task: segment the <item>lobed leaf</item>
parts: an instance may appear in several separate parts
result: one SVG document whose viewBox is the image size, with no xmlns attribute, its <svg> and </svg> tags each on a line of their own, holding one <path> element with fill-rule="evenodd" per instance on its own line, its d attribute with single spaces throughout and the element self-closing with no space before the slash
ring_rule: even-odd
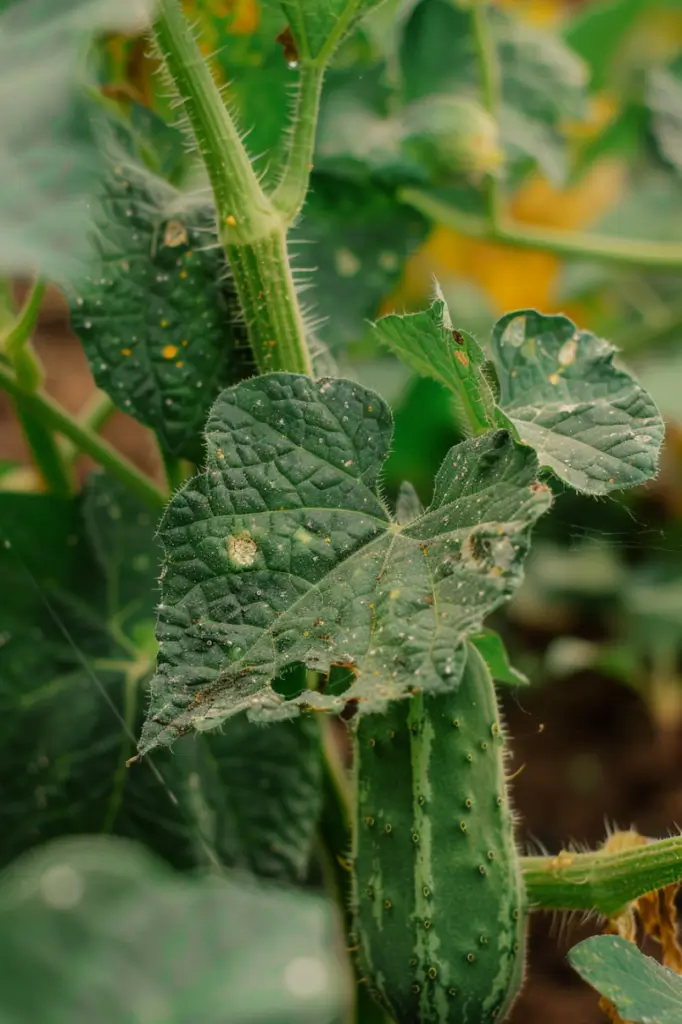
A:
<svg viewBox="0 0 682 1024">
<path fill-rule="evenodd" d="M 380 340 L 385 344 L 409 367 L 422 375 L 431 377 L 452 391 L 456 397 L 458 419 L 464 434 L 484 432 L 494 426 L 509 427 L 509 423 L 496 407 L 494 396 L 483 370 L 485 355 L 473 336 L 464 331 L 454 330 L 446 303 L 442 297 L 436 299 L 428 310 L 406 315 L 391 314 L 380 319 L 374 326 Z"/>
<path fill-rule="evenodd" d="M 160 648 L 149 716 L 139 746 L 141 754 L 165 745 L 190 728 L 207 729 L 245 708 L 254 713 L 291 714 L 297 703 L 332 710 L 355 698 L 363 711 L 375 711 L 418 688 L 427 692 L 449 691 L 457 687 L 462 664 L 461 645 L 468 632 L 480 629 L 484 617 L 510 596 L 520 581 L 532 523 L 549 506 L 549 490 L 536 482 L 537 462 L 531 449 L 518 446 L 505 431 L 494 432 L 452 448 L 437 477 L 432 504 L 424 514 L 404 527 L 392 519 L 380 495 L 377 482 L 391 439 L 391 414 L 380 397 L 348 380 L 312 380 L 298 375 L 278 373 L 247 381 L 225 391 L 215 404 L 207 426 L 208 467 L 173 498 L 159 527 L 166 554 L 158 632 Z M 356 679 L 343 695 L 301 692 L 288 705 L 272 683 L 284 668 L 297 663 L 325 673 L 334 665 L 351 665 Z"/>
<path fill-rule="evenodd" d="M 566 316 L 545 316 L 533 310 L 523 310 L 502 316 L 493 330 L 492 353 L 500 384 L 499 404 L 516 429 L 521 440 L 535 449 L 541 465 L 551 468 L 559 477 L 577 489 L 592 494 L 605 494 L 612 490 L 643 483 L 655 475 L 665 427 L 652 399 L 630 374 L 613 363 L 617 351 L 606 341 L 578 328 Z"/>
<path fill-rule="evenodd" d="M 620 1018 L 633 1024 L 677 1024 L 682 1016 L 682 979 L 673 971 L 662 966 L 651 957 L 643 955 L 636 945 L 617 936 L 603 935 L 592 937 L 574 946 L 568 954 L 569 961 L 580 976 L 614 1004 Z"/>
<path fill-rule="evenodd" d="M 411 368 L 440 382 L 455 394 L 458 404 L 458 417 L 470 431 L 482 432 L 496 425 L 509 428 L 521 442 L 535 448 L 541 465 L 578 490 L 595 495 L 644 482 L 654 476 L 664 432 L 663 422 L 650 395 L 628 372 L 614 364 L 615 348 L 587 331 L 579 331 L 566 316 L 545 316 L 533 310 L 516 311 L 501 318 L 492 331 L 492 357 L 493 383 L 480 346 L 469 333 L 451 330 L 450 315 L 441 297 L 427 311 L 403 316 L 389 315 L 374 325 L 380 338 Z"/>
<path fill-rule="evenodd" d="M 222 388 L 250 370 L 244 327 L 237 325 L 237 305 L 222 249 L 216 244 L 214 208 L 193 205 L 174 188 L 129 158 L 122 149 L 118 153 L 119 162 L 112 161 L 92 213 L 97 231 L 94 241 L 98 256 L 88 274 L 73 282 L 69 290 L 72 328 L 82 343 L 96 381 L 122 409 L 154 429 L 165 451 L 201 462 L 202 453 L 201 432 L 211 403 Z"/>
<path fill-rule="evenodd" d="M 22 858 L 0 877 L 0 1018 L 19 1024 L 40 1020 L 44 1024 L 127 1024 L 132 1021 L 163 1021 L 167 1024 L 244 1024 L 341 1024 L 349 1003 L 348 979 L 340 953 L 340 937 L 331 904 L 310 895 L 257 886 L 240 876 L 179 877 L 137 845 L 122 840 L 89 838 L 54 843 Z"/>
</svg>

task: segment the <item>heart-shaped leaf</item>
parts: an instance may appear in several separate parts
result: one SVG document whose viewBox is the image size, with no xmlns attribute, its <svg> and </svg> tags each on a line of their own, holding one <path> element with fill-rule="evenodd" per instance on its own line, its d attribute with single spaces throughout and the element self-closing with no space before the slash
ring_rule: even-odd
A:
<svg viewBox="0 0 682 1024">
<path fill-rule="evenodd" d="M 532 451 L 515 443 L 506 431 L 495 431 L 452 448 L 437 476 L 432 504 L 422 516 L 403 526 L 391 517 L 378 490 L 378 477 L 391 440 L 391 416 L 382 398 L 344 379 L 316 381 L 293 374 L 278 373 L 246 381 L 224 392 L 215 404 L 207 428 L 207 468 L 173 497 L 159 529 L 166 552 L 158 633 L 160 648 L 150 712 L 139 747 L 142 753 L 167 744 L 190 727 L 206 729 L 244 708 L 285 712 L 292 709 L 273 688 L 273 680 L 286 666 L 301 663 L 325 673 L 333 664 L 351 665 L 357 680 L 342 696 L 306 691 L 296 701 L 331 710 L 356 697 L 362 711 L 375 710 L 417 688 L 431 692 L 455 689 L 460 678 L 462 640 L 518 587 L 532 523 L 549 506 L 549 489 L 536 482 L 537 462 Z"/>
</svg>

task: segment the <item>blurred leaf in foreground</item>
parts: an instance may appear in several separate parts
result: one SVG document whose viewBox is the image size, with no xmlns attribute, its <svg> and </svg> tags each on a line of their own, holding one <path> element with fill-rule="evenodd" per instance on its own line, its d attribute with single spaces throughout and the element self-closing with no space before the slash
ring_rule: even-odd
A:
<svg viewBox="0 0 682 1024">
<path fill-rule="evenodd" d="M 57 842 L 27 854 L 0 877 L 0 1019 L 18 1024 L 93 1024 L 129 1024 L 132 1020 L 177 1024 L 338 1024 L 348 1006 L 347 984 L 332 907 L 321 899 L 299 893 L 259 887 L 243 877 L 178 877 L 141 847 L 123 840 L 90 838 Z"/>
<path fill-rule="evenodd" d="M 59 281 L 87 254 L 88 212 L 82 200 L 88 196 L 100 173 L 100 158 L 90 125 L 88 106 L 81 84 L 87 45 L 96 34 L 112 30 L 138 30 L 145 26 L 153 5 L 149 0 L 6 0 L 0 6 L 0 179 L 3 185 L 0 200 L 0 273 L 37 273 Z"/>
</svg>

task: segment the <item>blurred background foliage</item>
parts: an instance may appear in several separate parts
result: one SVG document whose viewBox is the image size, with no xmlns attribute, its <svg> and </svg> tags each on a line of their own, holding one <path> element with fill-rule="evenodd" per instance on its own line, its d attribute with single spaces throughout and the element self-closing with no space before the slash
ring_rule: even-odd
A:
<svg viewBox="0 0 682 1024">
<path fill-rule="evenodd" d="M 674 731 L 682 716 L 682 294 L 679 269 L 655 269 L 632 261 L 595 259 L 589 253 L 567 260 L 549 249 L 519 247 L 477 236 L 467 219 L 482 215 L 490 175 L 498 182 L 506 215 L 521 225 L 624 239 L 674 242 L 682 238 L 682 2 L 667 0 L 497 0 L 491 24 L 501 69 L 496 119 L 487 113 L 472 7 L 452 0 L 388 0 L 342 46 L 326 81 L 311 192 L 292 247 L 297 269 L 313 268 L 306 296 L 318 336 L 330 347 L 340 371 L 374 387 L 395 405 L 396 439 L 384 483 L 392 496 L 402 479 L 411 479 L 425 501 L 444 451 L 460 436 L 449 397 L 436 382 L 415 378 L 373 339 L 366 319 L 388 311 L 420 308 L 428 299 L 437 276 L 456 322 L 487 343 L 493 322 L 503 312 L 524 307 L 567 314 L 582 326 L 612 340 L 655 397 L 668 422 L 668 438 L 659 480 L 647 488 L 606 502 L 560 494 L 554 511 L 542 524 L 525 588 L 500 625 L 517 661 L 538 682 L 588 671 L 605 674 L 643 693 L 660 728 Z M 271 173 L 273 153 L 285 125 L 297 74 L 295 56 L 279 36 L 284 26 L 278 5 L 264 0 L 186 0 L 185 8 L 200 29 L 201 45 L 246 133 L 250 150 L 264 177 Z M 178 159 L 178 145 L 165 126 L 176 118 L 146 42 L 138 38 L 110 36 L 97 54 L 102 89 L 149 140 L 168 177 L 189 187 L 201 187 L 191 155 Z M 462 221 L 462 229 L 428 219 L 408 200 L 413 189 L 442 198 Z"/>
</svg>

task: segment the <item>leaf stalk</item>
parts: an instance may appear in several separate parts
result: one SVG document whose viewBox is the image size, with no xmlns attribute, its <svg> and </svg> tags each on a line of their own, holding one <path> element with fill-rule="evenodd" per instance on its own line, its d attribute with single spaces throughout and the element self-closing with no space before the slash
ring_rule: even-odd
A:
<svg viewBox="0 0 682 1024">
<path fill-rule="evenodd" d="M 583 853 L 563 851 L 558 856 L 527 856 L 520 859 L 530 906 L 532 910 L 593 911 L 610 918 L 629 903 L 643 895 L 682 880 L 682 835 L 669 838 L 611 853 L 600 850 Z"/>
</svg>

